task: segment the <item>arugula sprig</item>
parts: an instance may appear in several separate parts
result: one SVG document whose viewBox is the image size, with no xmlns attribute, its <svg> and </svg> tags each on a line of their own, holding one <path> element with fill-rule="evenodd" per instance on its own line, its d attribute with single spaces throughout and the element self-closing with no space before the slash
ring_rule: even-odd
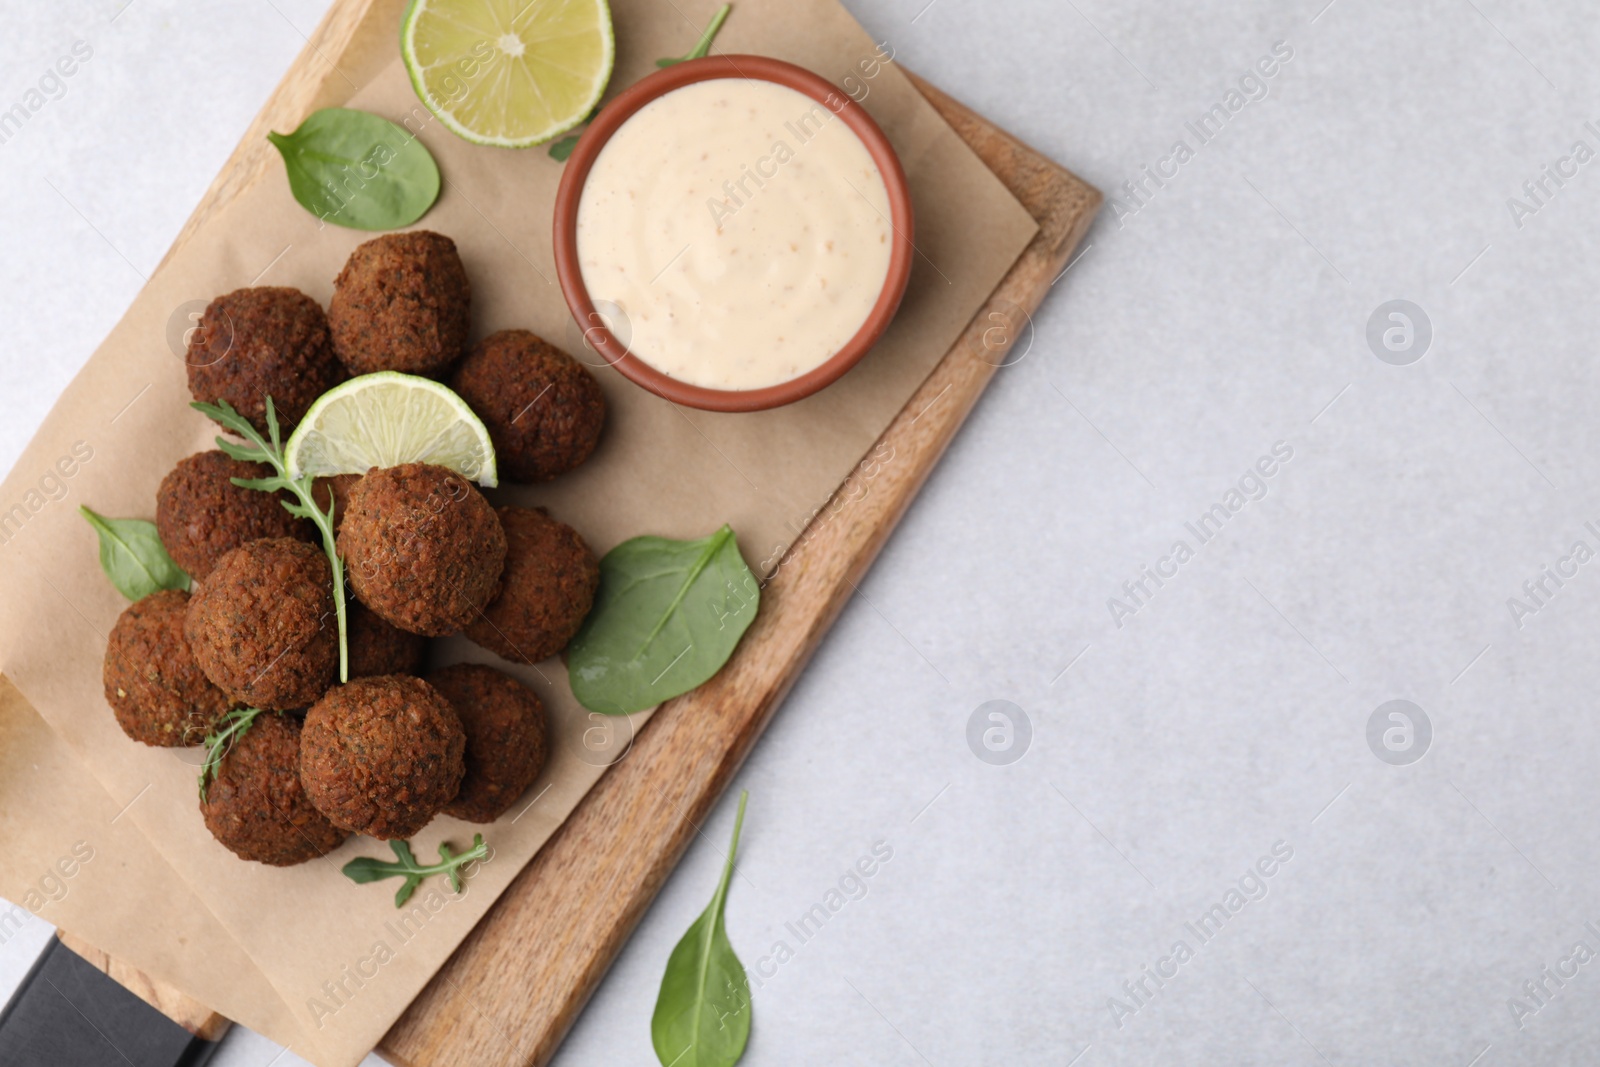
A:
<svg viewBox="0 0 1600 1067">
<path fill-rule="evenodd" d="M 288 490 L 299 502 L 279 501 L 292 515 L 312 521 L 321 533 L 325 552 L 330 564 L 339 643 L 339 680 L 348 682 L 348 650 L 344 566 L 336 547 L 334 524 L 335 501 L 331 492 L 325 512 L 313 496 L 313 475 L 306 474 L 297 479 L 290 479 L 283 454 L 272 397 L 266 396 L 265 405 L 270 441 L 266 439 L 224 399 L 213 405 L 194 401 L 191 406 L 245 439 L 250 444 L 242 445 L 219 436 L 216 441 L 219 448 L 233 458 L 267 464 L 276 472 L 273 476 L 257 479 L 230 479 L 237 486 L 275 493 Z"/>
<path fill-rule="evenodd" d="M 704 57 L 709 54 L 709 49 L 731 10 L 731 4 L 725 3 L 718 10 L 692 50 L 683 57 L 657 59 L 656 67 L 665 68 L 687 61 Z"/>
<path fill-rule="evenodd" d="M 223 715 L 213 726 L 203 741 L 206 751 L 198 779 L 200 800 L 204 803 L 208 798 L 208 787 L 215 779 L 223 759 L 234 744 L 246 733 L 262 710 L 250 707 L 232 709 Z"/>
<path fill-rule="evenodd" d="M 398 860 L 388 861 L 366 857 L 351 860 L 342 869 L 342 873 L 356 883 L 364 884 L 394 877 L 404 878 L 404 882 L 395 894 L 395 907 L 402 907 L 425 878 L 437 874 L 446 875 L 454 892 L 459 894 L 462 890 L 461 868 L 470 863 L 487 858 L 489 850 L 482 833 L 475 835 L 472 849 L 457 855 L 446 842 L 439 845 L 441 863 L 423 866 L 414 856 L 408 842 L 397 839 L 389 842 Z"/>
</svg>

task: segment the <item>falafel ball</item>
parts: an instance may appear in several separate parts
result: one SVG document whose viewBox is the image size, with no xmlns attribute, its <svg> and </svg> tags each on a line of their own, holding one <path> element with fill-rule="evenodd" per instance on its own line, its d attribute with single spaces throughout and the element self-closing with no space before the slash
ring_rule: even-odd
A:
<svg viewBox="0 0 1600 1067">
<path fill-rule="evenodd" d="M 507 811 L 537 778 L 546 761 L 547 745 L 544 706 L 533 690 L 506 673 L 482 664 L 456 664 L 429 674 L 426 680 L 452 704 L 460 719 L 466 736 L 465 771 L 458 796 L 444 808 L 445 813 L 470 822 L 490 823 Z"/>
<path fill-rule="evenodd" d="M 596 378 L 576 359 L 527 330 L 506 330 L 493 334 L 478 344 L 457 367 L 449 384 L 484 422 L 493 441 L 498 466 L 503 476 L 518 482 L 543 482 L 573 469 L 590 456 L 598 441 L 607 415 L 604 394 Z"/>
<path fill-rule="evenodd" d="M 347 603 L 349 674 L 350 678 L 396 674 L 417 674 L 424 658 L 427 639 L 392 626 L 358 601 L 352 600 Z"/>
<path fill-rule="evenodd" d="M 506 538 L 494 510 L 477 489 L 457 473 L 439 466 L 416 463 L 371 470 L 350 490 L 348 511 L 336 541 L 358 599 L 391 624 L 407 631 L 428 636 L 442 636 L 461 631 L 496 594 L 506 555 Z"/>
<path fill-rule="evenodd" d="M 266 493 L 232 484 L 231 478 L 254 479 L 272 476 L 273 470 L 268 465 L 234 459 L 218 449 L 194 454 L 180 461 L 164 478 L 157 492 L 156 525 L 161 542 L 173 560 L 194 579 L 205 579 L 222 555 L 248 541 L 276 537 L 289 537 L 310 541 L 317 535 L 314 525 L 289 513 L 282 505 L 285 494 Z"/>
<path fill-rule="evenodd" d="M 501 593 L 464 629 L 467 638 L 510 661 L 525 663 L 538 663 L 564 649 L 591 610 L 599 581 L 599 567 L 595 556 L 574 529 L 548 516 L 543 510 L 501 506 L 498 514 L 508 545 Z"/>
<path fill-rule="evenodd" d="M 240 703 L 266 710 L 301 709 L 316 700 L 335 680 L 339 654 L 329 564 L 321 548 L 288 537 L 252 541 L 223 555 L 189 603 L 184 631 L 197 662 L 210 680 Z"/>
<path fill-rule="evenodd" d="M 296 289 L 281 287 L 244 288 L 216 298 L 207 307 L 189 341 L 186 356 L 189 389 L 196 400 L 212 404 L 225 399 L 261 433 L 268 434 L 265 399 L 270 394 L 283 437 L 301 420 L 313 401 L 347 376 L 333 351 L 326 317 L 318 302 Z"/>
<path fill-rule="evenodd" d="M 329 309 L 329 323 L 336 356 L 353 375 L 388 370 L 431 376 L 441 375 L 464 351 L 469 324 L 470 286 L 454 241 L 430 230 L 382 235 L 355 248 L 338 277 Z"/>
<path fill-rule="evenodd" d="M 335 826 L 312 805 L 303 790 L 299 770 L 301 724 L 291 716 L 263 712 L 234 740 L 199 806 L 205 823 L 218 842 L 243 859 L 274 866 L 292 866 L 334 851 L 349 834 Z"/>
<path fill-rule="evenodd" d="M 176 590 L 160 590 L 136 601 L 123 611 L 111 631 L 103 667 L 104 693 L 122 730 L 132 739 L 151 746 L 172 747 L 200 744 L 214 722 L 233 704 L 227 695 L 204 675 L 183 632 L 190 594 Z"/>
<path fill-rule="evenodd" d="M 464 771 L 465 734 L 460 719 L 449 702 L 421 678 L 401 675 L 356 679 L 329 690 L 307 713 L 301 737 L 300 772 L 305 791 L 319 811 L 337 826 L 382 839 L 410 837 L 424 826 L 456 796 Z"/>
</svg>

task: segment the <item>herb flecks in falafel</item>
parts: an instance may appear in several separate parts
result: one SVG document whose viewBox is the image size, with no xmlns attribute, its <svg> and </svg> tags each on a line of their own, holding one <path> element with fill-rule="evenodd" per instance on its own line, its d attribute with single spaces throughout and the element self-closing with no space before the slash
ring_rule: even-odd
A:
<svg viewBox="0 0 1600 1067">
<path fill-rule="evenodd" d="M 334 851 L 348 835 L 321 815 L 306 797 L 299 775 L 300 722 L 292 716 L 266 713 L 251 714 L 246 725 L 218 745 L 224 751 L 215 769 L 215 780 L 202 795 L 200 807 L 206 825 L 217 841 L 241 858 L 273 866 L 291 866 Z"/>
<path fill-rule="evenodd" d="M 229 711 L 215 722 L 204 738 L 205 753 L 198 778 L 198 793 L 203 804 L 207 799 L 209 788 L 224 758 L 233 744 L 250 729 L 256 717 L 264 713 L 261 708 L 239 707 Z"/>
<path fill-rule="evenodd" d="M 349 678 L 348 627 L 344 585 L 345 567 L 336 545 L 336 496 L 329 489 L 325 508 L 315 497 L 313 478 L 309 475 L 290 480 L 284 460 L 279 429 L 272 396 L 265 397 L 265 414 L 269 438 L 265 438 L 226 401 L 213 405 L 196 402 L 190 405 L 243 437 L 249 445 L 243 445 L 218 437 L 216 442 L 221 450 L 234 459 L 267 464 L 275 473 L 270 477 L 247 480 L 234 479 L 234 485 L 271 493 L 290 492 L 299 502 L 280 501 L 285 510 L 294 516 L 312 521 L 319 533 L 331 576 L 331 599 L 337 624 L 338 678 L 343 681 Z"/>
<path fill-rule="evenodd" d="M 591 610 L 601 574 L 597 559 L 576 531 L 540 510 L 507 506 L 496 510 L 506 536 L 507 552 L 501 591 L 465 629 L 466 637 L 509 661 L 529 664 L 541 662 L 565 648 Z"/>
<path fill-rule="evenodd" d="M 307 711 L 301 745 L 301 778 L 314 805 L 337 826 L 381 839 L 406 838 L 420 830 L 456 796 L 464 771 L 465 734 L 460 719 L 449 702 L 425 681 L 405 675 L 360 678 L 329 690 Z"/>
<path fill-rule="evenodd" d="M 267 432 L 267 396 L 276 398 L 278 416 L 291 427 L 299 422 L 314 400 L 347 376 L 333 352 L 326 315 L 314 299 L 293 288 L 263 287 L 237 290 L 211 300 L 189 338 L 185 355 L 189 386 L 195 400 L 208 404 L 229 403 L 260 432 Z"/>
<path fill-rule="evenodd" d="M 462 663 L 448 666 L 425 677 L 456 711 L 466 734 L 465 772 L 459 793 L 444 810 L 446 814 L 471 822 L 490 823 L 500 817 L 529 789 L 547 763 L 547 736 L 544 706 L 535 692 L 508 674 L 487 665 Z"/>
<path fill-rule="evenodd" d="M 357 600 L 349 603 L 349 669 L 352 678 L 399 674 L 419 674 L 426 652 L 427 639 L 422 636 L 394 627 Z"/>
<path fill-rule="evenodd" d="M 120 726 L 130 739 L 152 746 L 173 747 L 199 744 L 214 722 L 228 710 L 232 700 L 204 674 L 183 631 L 191 595 L 177 590 L 161 590 L 141 598 L 123 611 L 110 633 L 103 669 L 104 693 Z"/>
<path fill-rule="evenodd" d="M 382 235 L 355 248 L 335 282 L 328 318 L 334 352 L 351 374 L 362 374 L 386 370 L 436 377 L 445 373 L 464 351 L 469 323 L 470 285 L 453 240 L 436 232 L 422 230 Z"/>
<path fill-rule="evenodd" d="M 606 419 L 606 400 L 598 381 L 581 363 L 528 330 L 504 330 L 491 335 L 476 346 L 457 367 L 448 383 L 486 424 L 494 444 L 497 465 L 503 478 L 527 483 L 548 481 L 580 465 L 595 449 Z"/>
<path fill-rule="evenodd" d="M 339 657 L 337 636 L 327 621 L 333 616 L 328 562 L 316 548 L 302 541 L 280 538 L 252 541 L 224 555 L 209 578 L 190 599 L 184 633 L 198 663 L 209 679 L 238 702 L 270 710 L 303 708 L 315 700 L 335 681 Z"/>
<path fill-rule="evenodd" d="M 269 495 L 239 486 L 235 480 L 258 480 L 273 475 L 269 465 L 236 459 L 217 449 L 193 454 L 180 461 L 163 479 L 157 492 L 156 527 L 162 543 L 173 560 L 196 580 L 204 580 L 223 554 L 248 541 L 271 537 L 290 537 L 310 541 L 316 537 L 314 526 L 279 505 L 284 495 Z"/>
<path fill-rule="evenodd" d="M 313 494 L 319 506 L 333 515 L 335 533 L 347 509 L 349 489 L 362 477 L 358 474 L 318 475 L 313 482 Z"/>
<path fill-rule="evenodd" d="M 506 556 L 506 537 L 497 514 L 478 489 L 452 470 L 431 464 L 411 463 L 396 467 L 372 469 L 349 490 L 349 510 L 339 528 L 338 549 L 345 559 L 356 597 L 385 620 L 404 630 L 428 636 L 443 636 L 459 632 L 475 619 L 497 592 Z"/>
</svg>

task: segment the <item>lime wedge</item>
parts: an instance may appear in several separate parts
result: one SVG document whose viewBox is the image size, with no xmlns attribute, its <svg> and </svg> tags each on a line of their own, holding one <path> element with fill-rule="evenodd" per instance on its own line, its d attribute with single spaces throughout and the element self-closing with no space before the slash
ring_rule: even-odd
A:
<svg viewBox="0 0 1600 1067">
<path fill-rule="evenodd" d="M 372 467 L 390 467 L 417 461 L 446 467 L 486 487 L 498 484 L 494 448 L 485 425 L 458 394 L 434 380 L 388 371 L 358 376 L 321 395 L 312 405 L 285 445 L 285 463 L 290 477 L 363 474 Z"/>
<path fill-rule="evenodd" d="M 615 48 L 610 12 L 606 0 L 412 0 L 401 26 L 401 55 L 417 96 L 453 132 L 473 143 L 506 147 L 527 147 L 552 139 L 582 122 L 598 105 L 612 72 Z"/>
</svg>

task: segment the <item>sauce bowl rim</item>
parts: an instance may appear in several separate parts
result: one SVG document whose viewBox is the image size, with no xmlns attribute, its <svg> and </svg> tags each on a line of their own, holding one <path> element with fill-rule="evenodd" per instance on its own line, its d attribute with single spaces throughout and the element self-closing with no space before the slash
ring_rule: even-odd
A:
<svg viewBox="0 0 1600 1067">
<path fill-rule="evenodd" d="M 611 366 L 637 385 L 672 402 L 708 411 L 743 412 L 771 409 L 803 399 L 833 383 L 858 363 L 886 331 L 901 303 L 911 275 L 914 221 L 908 180 L 889 138 L 861 105 L 819 75 L 800 66 L 768 56 L 733 54 L 689 60 L 650 74 L 605 104 L 582 135 L 567 161 L 556 195 L 553 230 L 553 251 L 559 284 L 566 302 L 585 339 Z M 671 377 L 630 352 L 607 328 L 584 284 L 577 251 L 577 216 L 583 188 L 598 156 L 615 132 L 643 107 L 671 91 L 694 83 L 722 79 L 760 80 L 785 86 L 813 99 L 843 121 L 864 145 L 877 167 L 887 191 L 893 240 L 887 274 L 881 291 L 858 331 L 828 359 L 804 374 L 784 382 L 752 390 L 721 390 L 693 384 Z"/>
</svg>

